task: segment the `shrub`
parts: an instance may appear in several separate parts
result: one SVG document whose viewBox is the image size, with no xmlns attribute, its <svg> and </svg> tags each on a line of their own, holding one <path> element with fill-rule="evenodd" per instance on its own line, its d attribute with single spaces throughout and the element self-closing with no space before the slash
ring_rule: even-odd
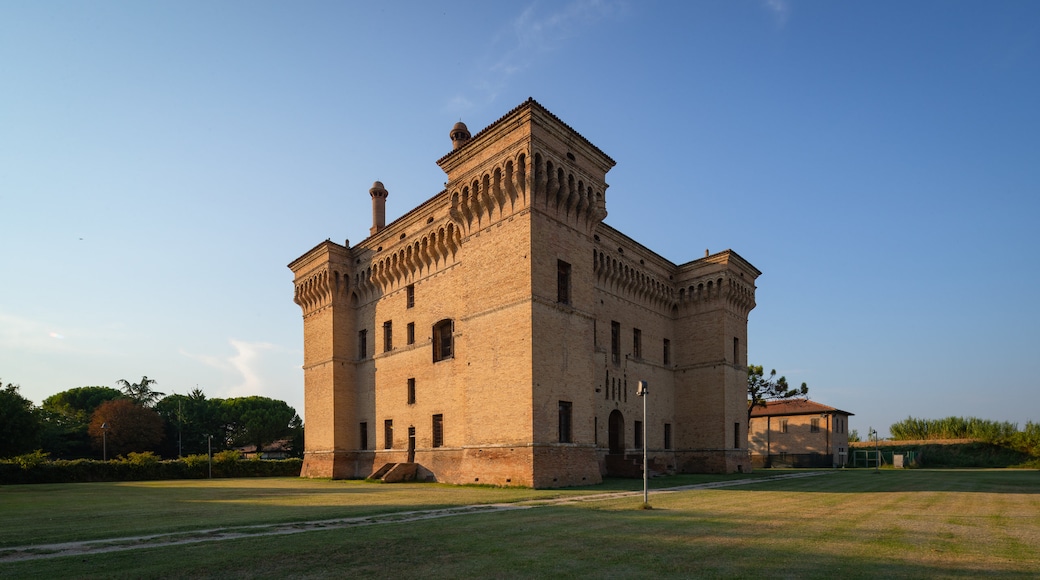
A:
<svg viewBox="0 0 1040 580">
<path fill-rule="evenodd" d="M 13 464 L 14 463 L 24 470 L 32 469 L 48 461 L 50 453 L 38 449 L 33 452 L 17 456 L 12 459 Z"/>
</svg>

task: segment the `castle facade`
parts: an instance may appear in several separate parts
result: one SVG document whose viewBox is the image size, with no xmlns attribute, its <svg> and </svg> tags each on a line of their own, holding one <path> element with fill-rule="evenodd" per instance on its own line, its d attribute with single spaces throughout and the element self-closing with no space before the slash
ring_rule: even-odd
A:
<svg viewBox="0 0 1040 580">
<path fill-rule="evenodd" d="M 419 479 L 447 482 L 552 487 L 598 483 L 603 476 L 640 474 L 642 449 L 646 445 L 652 470 L 667 472 L 750 472 L 747 431 L 747 316 L 755 304 L 755 280 L 761 272 L 734 252 L 725 251 L 676 265 L 606 224 L 606 174 L 616 162 L 534 100 L 528 100 L 473 136 L 462 122 L 451 128 L 452 151 L 437 161 L 448 177 L 445 189 L 390 224 L 385 223 L 386 188 L 377 181 L 370 190 L 374 221 L 368 238 L 352 246 L 324 241 L 288 265 L 294 275 L 295 301 L 303 310 L 306 434 L 304 477 L 364 478 L 395 464 L 412 466 Z M 643 401 L 636 393 L 638 380 L 649 383 L 644 441 Z"/>
</svg>

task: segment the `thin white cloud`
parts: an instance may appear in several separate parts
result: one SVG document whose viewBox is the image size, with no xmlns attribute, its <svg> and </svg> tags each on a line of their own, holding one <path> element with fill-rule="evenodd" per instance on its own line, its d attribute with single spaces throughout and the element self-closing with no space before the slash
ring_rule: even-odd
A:
<svg viewBox="0 0 1040 580">
<path fill-rule="evenodd" d="M 86 329 L 45 321 L 30 319 L 0 311 L 0 348 L 26 352 L 53 353 L 101 354 L 108 352 L 98 347 L 108 341 L 121 338 L 122 334 L 110 328 Z"/>
<path fill-rule="evenodd" d="M 274 398 L 284 398 L 287 378 L 300 371 L 298 361 L 294 364 L 297 354 L 272 343 L 264 342 L 251 342 L 229 338 L 228 342 L 235 353 L 229 356 L 217 356 L 206 354 L 194 354 L 181 349 L 180 354 L 224 373 L 228 379 L 223 386 L 217 385 L 211 396 L 222 397 L 266 396 Z"/>
<path fill-rule="evenodd" d="M 625 0 L 574 0 L 565 4 L 537 1 L 528 5 L 507 25 L 494 35 L 490 43 L 493 48 L 483 66 L 478 66 L 480 77 L 472 82 L 472 91 L 480 96 L 481 104 L 492 103 L 505 88 L 513 76 L 534 66 L 548 55 L 562 49 L 569 42 L 603 19 L 621 14 L 626 6 Z M 474 100 L 456 94 L 448 100 L 449 110 L 463 114 L 474 107 Z"/>
<path fill-rule="evenodd" d="M 767 10 L 772 13 L 776 23 L 779 28 L 783 28 L 786 24 L 790 15 L 790 6 L 787 0 L 765 0 L 764 5 Z"/>
</svg>

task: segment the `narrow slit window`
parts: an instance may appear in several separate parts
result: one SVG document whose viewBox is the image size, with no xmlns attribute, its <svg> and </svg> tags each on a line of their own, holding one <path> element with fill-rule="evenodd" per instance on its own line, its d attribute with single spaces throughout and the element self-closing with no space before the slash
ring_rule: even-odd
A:
<svg viewBox="0 0 1040 580">
<path fill-rule="evenodd" d="M 559 442 L 564 443 L 572 443 L 572 403 L 567 401 L 559 401 L 558 408 L 558 428 Z"/>
<path fill-rule="evenodd" d="M 444 319 L 433 326 L 433 361 L 436 362 L 443 360 L 453 358 L 453 323 L 451 319 Z"/>
<path fill-rule="evenodd" d="M 443 446 L 443 418 L 442 414 L 436 414 L 432 416 L 432 447 L 438 448 Z"/>
<path fill-rule="evenodd" d="M 571 304 L 571 265 L 563 260 L 558 260 L 557 278 L 558 286 L 557 301 L 562 304 Z"/>
</svg>

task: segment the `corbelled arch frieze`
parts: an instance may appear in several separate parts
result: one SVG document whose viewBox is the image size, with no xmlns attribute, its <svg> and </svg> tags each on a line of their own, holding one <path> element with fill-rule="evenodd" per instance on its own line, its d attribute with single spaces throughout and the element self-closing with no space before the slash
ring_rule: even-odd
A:
<svg viewBox="0 0 1040 580">
<path fill-rule="evenodd" d="M 360 267 L 354 278 L 353 285 L 360 299 L 366 302 L 416 280 L 434 273 L 455 262 L 461 242 L 461 233 L 453 222 L 448 222 L 424 234 L 417 240 L 401 247 L 394 248 L 391 252 L 375 256 L 368 265 Z"/>
<path fill-rule="evenodd" d="M 526 153 L 520 152 L 508 157 L 498 164 L 486 169 L 475 177 L 469 178 L 464 182 L 453 187 L 450 196 L 449 216 L 465 235 L 511 215 L 527 204 L 527 192 L 530 188 L 526 178 L 529 173 L 527 168 L 528 158 Z"/>
<path fill-rule="evenodd" d="M 631 263 L 622 257 L 613 256 L 603 251 L 593 249 L 593 266 L 598 284 L 607 291 L 617 295 L 622 295 L 629 299 L 642 305 L 668 313 L 675 304 L 675 291 L 670 282 L 666 282 Z"/>
</svg>

